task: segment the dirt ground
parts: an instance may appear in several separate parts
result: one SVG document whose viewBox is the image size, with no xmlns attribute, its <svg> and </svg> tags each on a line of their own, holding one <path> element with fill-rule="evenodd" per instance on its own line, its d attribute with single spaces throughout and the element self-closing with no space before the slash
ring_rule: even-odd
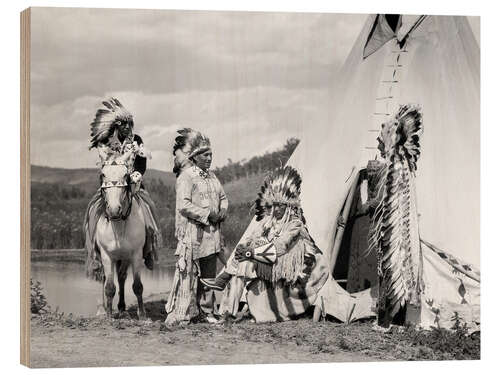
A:
<svg viewBox="0 0 500 375">
<path fill-rule="evenodd" d="M 133 306 L 129 311 L 129 318 L 79 318 L 54 312 L 40 315 L 33 315 L 31 323 L 31 366 L 36 368 L 59 367 L 190 365 L 217 364 L 299 363 L 394 360 L 479 359 L 479 341 L 470 354 L 460 351 L 460 355 L 448 351 L 449 341 L 444 343 L 444 352 L 434 344 L 443 338 L 424 340 L 425 336 L 413 337 L 396 330 L 384 333 L 373 330 L 371 321 L 347 325 L 330 321 L 315 323 L 309 318 L 279 323 L 257 324 L 248 319 L 240 322 L 217 325 L 201 323 L 178 327 L 170 327 L 163 325 L 165 299 L 157 296 L 151 298 L 145 305 L 149 320 L 137 321 Z"/>
<path fill-rule="evenodd" d="M 202 324 L 195 327 L 170 331 L 161 331 L 124 323 L 125 328 L 117 328 L 110 325 L 89 328 L 85 330 L 75 329 L 35 327 L 32 338 L 31 365 L 38 368 L 43 367 L 138 366 L 222 364 L 240 364 L 310 362 L 367 361 L 374 359 L 362 354 L 339 351 L 335 353 L 312 353 L 294 343 L 254 342 L 246 341 L 243 334 L 244 325 L 235 329 L 223 327 L 214 327 Z"/>
</svg>

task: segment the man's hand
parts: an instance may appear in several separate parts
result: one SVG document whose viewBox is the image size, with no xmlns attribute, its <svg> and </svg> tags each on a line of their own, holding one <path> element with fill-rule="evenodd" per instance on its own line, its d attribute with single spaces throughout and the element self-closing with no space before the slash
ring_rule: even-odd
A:
<svg viewBox="0 0 500 375">
<path fill-rule="evenodd" d="M 226 209 L 222 209 L 218 212 L 220 213 L 210 212 L 210 213 L 208 217 L 209 222 L 213 225 L 215 225 L 225 220 L 225 219 L 227 215 L 227 211 Z"/>
<path fill-rule="evenodd" d="M 245 261 L 253 258 L 253 249 L 242 244 L 241 244 L 236 247 L 235 255 L 235 259 L 239 262 Z"/>
<path fill-rule="evenodd" d="M 131 191 L 134 196 L 140 189 L 141 184 L 142 180 L 142 175 L 140 172 L 136 171 L 134 171 L 130 176 Z"/>
<path fill-rule="evenodd" d="M 357 213 L 357 216 L 363 216 L 368 214 L 369 213 L 370 205 L 368 200 L 365 204 L 362 204 Z"/>
<path fill-rule="evenodd" d="M 213 226 L 219 222 L 219 214 L 216 213 L 212 211 L 209 213 L 208 220 Z"/>
<path fill-rule="evenodd" d="M 143 177 L 141 173 L 137 171 L 134 171 L 134 172 L 130 174 L 130 178 L 131 182 L 136 184 L 142 182 Z"/>
<path fill-rule="evenodd" d="M 227 214 L 227 209 L 224 209 L 224 208 L 219 211 L 219 215 L 217 216 L 219 216 L 218 220 L 219 222 L 223 222 L 226 218 Z"/>
<path fill-rule="evenodd" d="M 180 257 L 177 262 L 177 266 L 180 272 L 184 272 L 186 268 L 186 262 L 184 258 L 185 257 Z"/>
</svg>

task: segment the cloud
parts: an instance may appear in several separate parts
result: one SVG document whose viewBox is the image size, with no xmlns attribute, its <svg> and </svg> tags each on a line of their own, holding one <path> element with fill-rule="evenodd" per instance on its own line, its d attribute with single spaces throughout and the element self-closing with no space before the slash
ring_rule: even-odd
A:
<svg viewBox="0 0 500 375">
<path fill-rule="evenodd" d="M 170 11 L 68 8 L 34 8 L 32 16 L 32 100 L 37 103 L 51 104 L 83 96 L 99 96 L 108 91 L 138 91 L 148 93 L 180 92 L 194 90 L 226 90 L 259 85 L 289 88 L 326 87 L 345 57 L 366 16 L 358 15 L 282 13 Z"/>
<path fill-rule="evenodd" d="M 94 167 L 97 156 L 88 151 L 89 126 L 102 100 L 112 95 L 118 97 L 134 115 L 137 133 L 143 137 L 154 158 L 149 163 L 150 167 L 167 170 L 172 168 L 171 151 L 177 128 L 192 127 L 203 131 L 212 139 L 215 166 L 222 165 L 229 159 L 240 160 L 279 146 L 292 136 L 299 136 L 309 124 L 322 117 L 328 104 L 327 91 L 332 85 L 336 71 L 345 58 L 366 17 L 361 15 L 244 12 L 171 11 L 73 8 L 34 8 L 32 12 L 32 85 L 31 89 L 32 161 L 36 164 L 66 167 Z"/>
<path fill-rule="evenodd" d="M 177 128 L 192 127 L 204 132 L 211 138 L 214 149 L 214 165 L 223 165 L 228 159 L 241 160 L 279 147 L 290 137 L 300 137 L 309 125 L 323 122 L 329 106 L 328 89 L 334 86 L 336 72 L 350 50 L 366 19 L 366 15 L 240 12 L 129 10 L 75 8 L 32 8 L 31 156 L 34 164 L 67 167 L 93 167 L 97 159 L 96 153 L 88 151 L 89 126 L 102 100 L 112 95 L 118 97 L 134 115 L 137 132 L 143 137 L 154 158 L 149 163 L 150 167 L 167 170 L 172 166 L 171 151 Z M 479 18 L 470 18 L 474 30 L 479 34 Z"/>
<path fill-rule="evenodd" d="M 227 159 L 240 160 L 282 145 L 290 137 L 298 137 L 312 123 L 323 117 L 329 102 L 327 90 L 319 89 L 287 89 L 261 86 L 252 88 L 241 88 L 233 90 L 193 91 L 182 93 L 158 94 L 149 94 L 133 92 L 109 92 L 106 96 L 116 96 L 134 114 L 135 130 L 144 140 L 147 148 L 154 154 L 150 166 L 165 170 L 172 169 L 172 147 L 178 128 L 191 127 L 201 131 L 211 138 L 214 151 L 214 166 L 220 166 L 226 163 Z M 35 164 L 65 167 L 84 166 L 89 167 L 95 165 L 97 156 L 87 150 L 89 137 L 89 125 L 100 103 L 101 97 L 84 97 L 51 106 L 43 105 L 33 105 L 32 116 L 32 159 Z M 78 158 L 68 158 L 68 153 L 78 153 Z"/>
</svg>

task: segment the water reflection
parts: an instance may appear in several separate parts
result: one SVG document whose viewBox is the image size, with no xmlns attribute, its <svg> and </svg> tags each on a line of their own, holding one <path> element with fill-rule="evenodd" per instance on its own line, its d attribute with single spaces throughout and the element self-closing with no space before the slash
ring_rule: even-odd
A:
<svg viewBox="0 0 500 375">
<path fill-rule="evenodd" d="M 49 305 L 54 309 L 59 306 L 59 310 L 76 315 L 91 316 L 96 314 L 98 304 L 100 304 L 102 299 L 102 288 L 100 283 L 90 280 L 85 277 L 85 264 L 68 262 L 40 261 L 31 263 L 31 275 L 32 279 L 40 281 L 44 289 Z M 169 292 L 174 273 L 174 267 L 156 267 L 154 271 L 144 270 L 141 275 L 142 282 L 144 286 L 144 297 L 154 294 Z M 136 303 L 136 298 L 132 290 L 132 285 L 133 279 L 130 270 L 126 281 L 125 292 L 125 300 L 127 307 Z M 116 311 L 116 306 L 118 302 L 118 289 L 114 300 L 114 308 Z M 117 279 L 115 283 L 118 288 Z"/>
</svg>

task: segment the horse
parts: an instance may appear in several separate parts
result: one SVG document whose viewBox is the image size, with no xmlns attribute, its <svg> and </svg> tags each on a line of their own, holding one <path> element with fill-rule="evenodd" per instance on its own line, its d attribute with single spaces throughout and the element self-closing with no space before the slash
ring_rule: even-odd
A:
<svg viewBox="0 0 500 375">
<path fill-rule="evenodd" d="M 98 220 L 95 233 L 95 242 L 100 251 L 101 260 L 105 276 L 103 284 L 103 303 L 106 314 L 111 317 L 113 309 L 113 301 L 116 291 L 114 280 L 115 270 L 118 276 L 119 292 L 119 298 L 118 309 L 120 314 L 125 314 L 125 303 L 124 288 L 129 266 L 132 270 L 133 278 L 132 288 L 138 302 L 137 314 L 139 319 L 146 318 L 142 295 L 143 291 L 143 285 L 141 281 L 141 272 L 143 265 L 143 248 L 146 242 L 146 231 L 144 215 L 140 206 L 132 191 L 133 187 L 130 179 L 129 168 L 132 153 L 126 153 L 115 158 L 102 161 L 101 174 L 101 184 L 100 191 L 104 204 L 104 213 Z"/>
</svg>

